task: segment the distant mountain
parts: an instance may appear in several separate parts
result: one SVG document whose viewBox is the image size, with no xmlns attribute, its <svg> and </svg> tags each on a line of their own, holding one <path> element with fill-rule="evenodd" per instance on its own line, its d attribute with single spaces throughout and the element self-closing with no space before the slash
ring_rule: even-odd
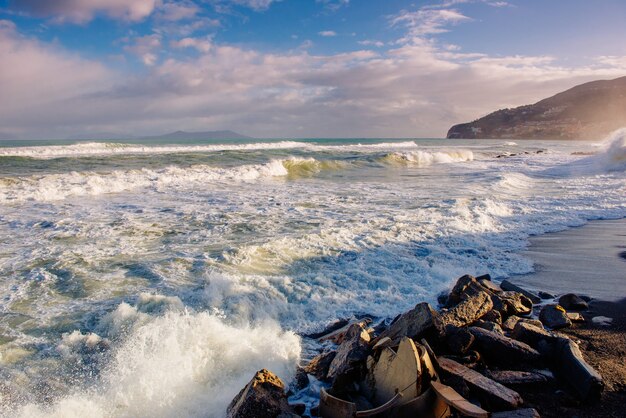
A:
<svg viewBox="0 0 626 418">
<path fill-rule="evenodd" d="M 626 126 L 626 76 L 612 80 L 602 80 L 582 84 L 531 105 L 526 105 L 511 109 L 502 109 L 474 121 L 453 126 L 447 133 L 447 138 L 492 139 L 599 139 L 616 129 Z"/>
<path fill-rule="evenodd" d="M 145 137 L 140 139 L 174 140 L 203 140 L 210 139 L 212 140 L 217 139 L 221 140 L 232 139 L 250 139 L 252 138 L 229 130 L 224 130 L 222 131 L 189 132 L 182 131 L 178 131 L 162 135 Z"/>
</svg>

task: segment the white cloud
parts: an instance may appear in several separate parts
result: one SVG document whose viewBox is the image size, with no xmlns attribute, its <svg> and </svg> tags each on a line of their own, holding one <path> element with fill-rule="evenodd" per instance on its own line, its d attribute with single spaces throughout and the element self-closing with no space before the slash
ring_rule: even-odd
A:
<svg viewBox="0 0 626 418">
<path fill-rule="evenodd" d="M 38 17 L 51 17 L 55 22 L 62 23 L 66 22 L 83 24 L 92 20 L 96 14 L 103 14 L 115 19 L 119 19 L 131 21 L 139 21 L 151 15 L 158 3 L 158 0 L 54 0 L 47 1 L 35 0 L 16 0 L 11 3 L 11 7 L 16 10 L 22 11 Z"/>
<path fill-rule="evenodd" d="M 194 48 L 201 52 L 207 53 L 212 47 L 212 43 L 210 38 L 194 38 L 188 37 L 177 41 L 173 41 L 169 44 L 175 48 Z"/>
<path fill-rule="evenodd" d="M 337 36 L 337 33 L 334 31 L 330 30 L 327 30 L 323 31 L 317 32 L 319 33 L 317 34 L 323 37 L 333 37 Z"/>
<path fill-rule="evenodd" d="M 345 6 L 349 5 L 350 0 L 316 0 L 317 3 L 322 3 L 328 9 L 332 11 L 336 11 Z"/>
<path fill-rule="evenodd" d="M 392 26 L 402 25 L 408 28 L 409 35 L 414 37 L 419 36 L 430 35 L 448 32 L 447 26 L 457 24 L 471 19 L 458 11 L 453 9 L 421 9 L 416 11 L 403 11 L 397 15 L 392 17 L 391 22 Z"/>
<path fill-rule="evenodd" d="M 137 56 L 142 60 L 145 65 L 150 66 L 154 65 L 158 58 L 158 56 L 155 51 L 161 48 L 161 40 L 162 38 L 160 34 L 152 34 L 134 38 L 132 44 L 124 46 L 124 50 Z"/>
<path fill-rule="evenodd" d="M 366 46 L 368 46 L 382 47 L 385 45 L 384 42 L 380 41 L 372 40 L 361 40 L 363 41 L 358 41 L 358 44 Z"/>
<path fill-rule="evenodd" d="M 194 3 L 190 1 L 180 1 L 176 2 L 172 2 L 164 3 L 159 9 L 159 18 L 166 21 L 175 22 L 194 18 L 200 11 L 200 8 Z"/>
<path fill-rule="evenodd" d="M 474 119 L 496 109 L 531 103 L 582 82 L 603 78 L 615 78 L 626 73 L 626 57 L 600 57 L 587 66 L 567 67 L 548 56 L 492 56 L 441 46 L 433 40 L 414 38 L 390 50 L 364 51 L 327 55 L 314 55 L 303 49 L 273 54 L 240 47 L 213 44 L 200 48 L 209 38 L 182 38 L 174 47 L 198 49 L 200 53 L 181 58 L 157 59 L 163 39 L 155 35 L 133 39 L 126 49 L 152 65 L 139 74 L 109 70 L 99 63 L 83 59 L 50 44 L 42 43 L 19 34 L 11 22 L 0 21 L 0 125 L 7 134 L 32 137 L 69 135 L 87 131 L 124 131 L 138 135 L 171 130 L 172 126 L 193 130 L 228 128 L 259 136 L 349 136 L 378 137 L 442 136 L 452 124 Z"/>
</svg>

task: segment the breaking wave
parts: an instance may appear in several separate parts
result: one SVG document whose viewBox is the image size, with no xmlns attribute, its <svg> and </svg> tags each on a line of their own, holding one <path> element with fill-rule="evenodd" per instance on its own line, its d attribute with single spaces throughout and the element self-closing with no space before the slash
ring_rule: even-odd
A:
<svg viewBox="0 0 626 418">
<path fill-rule="evenodd" d="M 100 328 L 103 336 L 120 340 L 120 345 L 113 349 L 96 388 L 68 394 L 50 407 L 34 403 L 23 407 L 14 415 L 22 417 L 160 417 L 179 416 L 202 417 L 223 417 L 230 401 L 255 373 L 261 364 L 277 373 L 284 381 L 289 382 L 293 376 L 301 351 L 299 336 L 291 332 L 284 332 L 277 323 L 269 320 L 256 325 L 242 324 L 230 324 L 222 315 L 206 312 L 194 313 L 170 308 L 171 300 L 162 296 L 143 294 L 140 299 L 164 309 L 165 313 L 155 315 L 139 303 L 135 306 L 123 303 L 115 310 L 103 318 Z M 77 331 L 65 335 L 56 352 L 70 362 L 85 363 L 91 361 L 87 357 L 96 345 L 107 340 L 94 333 L 84 334 Z M 173 305 L 181 304 L 179 299 Z"/>
<path fill-rule="evenodd" d="M 448 163 L 473 161 L 474 157 L 473 152 L 469 150 L 461 150 L 447 151 L 431 152 L 418 150 L 420 151 L 396 152 L 390 153 L 383 157 L 383 161 L 392 164 L 411 165 L 421 167 L 441 163 Z"/>
</svg>

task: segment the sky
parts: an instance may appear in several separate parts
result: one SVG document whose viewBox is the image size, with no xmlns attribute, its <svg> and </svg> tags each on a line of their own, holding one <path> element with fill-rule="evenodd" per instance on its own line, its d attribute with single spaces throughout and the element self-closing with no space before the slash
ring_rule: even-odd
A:
<svg viewBox="0 0 626 418">
<path fill-rule="evenodd" d="M 160 134 L 176 130 L 197 131 L 230 129 L 257 138 L 375 137 L 382 138 L 444 137 L 450 125 L 476 119 L 498 109 L 532 103 L 586 81 L 626 76 L 626 0 L 433 0 L 427 1 L 369 0 L 0 0 L 0 139 L 33 139 Z"/>
</svg>

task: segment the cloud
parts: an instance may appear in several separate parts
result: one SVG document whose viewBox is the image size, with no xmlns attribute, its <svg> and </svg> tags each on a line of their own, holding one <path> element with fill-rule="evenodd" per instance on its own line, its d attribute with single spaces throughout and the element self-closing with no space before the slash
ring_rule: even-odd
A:
<svg viewBox="0 0 626 418">
<path fill-rule="evenodd" d="M 408 28 L 408 35 L 413 36 L 420 36 L 444 33 L 448 31 L 447 26 L 457 24 L 461 22 L 470 20 L 471 19 L 458 11 L 453 9 L 421 9 L 416 11 L 403 11 L 397 15 L 391 18 L 391 26 L 397 26 L 401 25 Z"/>
<path fill-rule="evenodd" d="M 382 47 L 385 45 L 384 42 L 375 40 L 362 40 L 357 43 L 360 45 L 369 46 Z"/>
<path fill-rule="evenodd" d="M 317 32 L 319 33 L 317 34 L 323 37 L 333 37 L 337 36 L 337 33 L 334 31 L 330 30 L 327 30 L 323 31 Z"/>
<path fill-rule="evenodd" d="M 263 11 L 268 9 L 274 3 L 278 2 L 283 0 L 208 0 L 208 2 L 213 4 L 214 8 L 220 13 L 231 13 L 232 6 L 236 6 L 245 7 L 251 9 L 255 11 Z"/>
<path fill-rule="evenodd" d="M 51 1 L 31 0 L 14 0 L 9 2 L 10 9 L 27 13 L 36 17 L 51 18 L 58 23 L 63 23 L 68 22 L 82 24 L 89 22 L 98 14 L 103 14 L 112 18 L 136 22 L 142 20 L 152 14 L 159 0 L 55 0 Z"/>
<path fill-rule="evenodd" d="M 345 6 L 349 5 L 350 0 L 316 0 L 316 3 L 322 3 L 326 9 L 333 11 L 336 11 Z"/>
<path fill-rule="evenodd" d="M 194 38 L 188 37 L 177 41 L 171 41 L 170 45 L 175 48 L 194 48 L 201 52 L 207 53 L 212 47 L 212 43 L 210 38 Z"/>
<path fill-rule="evenodd" d="M 124 46 L 124 50 L 137 56 L 142 60 L 145 65 L 150 66 L 155 65 L 158 58 L 157 51 L 161 46 L 161 42 L 162 36 L 159 34 L 152 34 L 134 38 L 132 44 Z"/>
<path fill-rule="evenodd" d="M 164 21 L 175 22 L 194 18 L 200 12 L 200 8 L 194 3 L 190 1 L 181 1 L 177 2 L 172 2 L 164 3 L 159 9 L 158 17 Z"/>
<path fill-rule="evenodd" d="M 319 55 L 302 48 L 280 53 L 268 53 L 253 49 L 217 43 L 206 37 L 185 37 L 170 43 L 173 48 L 195 48 L 197 54 L 160 54 L 165 38 L 157 34 L 130 39 L 124 49 L 150 65 L 138 72 L 110 69 L 99 63 L 81 58 L 53 44 L 43 43 L 19 33 L 12 22 L 0 20 L 0 125 L 6 134 L 25 137 L 58 137 L 83 132 L 114 131 L 142 135 L 177 129 L 199 130 L 216 129 L 234 129 L 258 136 L 276 137 L 315 136 L 391 137 L 442 136 L 452 124 L 474 119 L 496 109 L 530 103 L 583 82 L 601 78 L 615 78 L 626 73 L 626 57 L 614 56 L 599 57 L 588 64 L 575 67 L 563 66 L 552 56 L 492 56 L 479 52 L 467 52 L 437 43 L 434 39 L 413 37 L 389 50 L 358 50 L 347 53 Z"/>
</svg>

